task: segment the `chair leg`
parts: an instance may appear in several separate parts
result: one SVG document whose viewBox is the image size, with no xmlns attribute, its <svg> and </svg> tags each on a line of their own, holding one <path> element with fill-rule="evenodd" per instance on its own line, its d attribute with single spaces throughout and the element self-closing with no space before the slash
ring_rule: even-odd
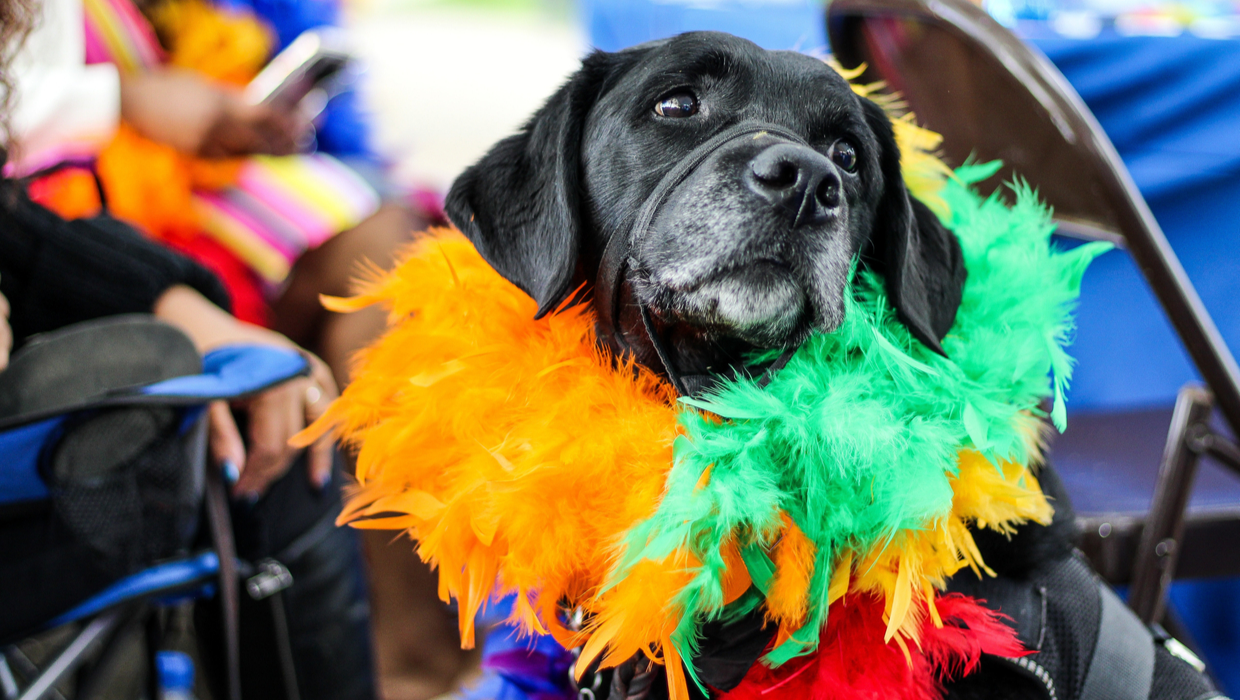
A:
<svg viewBox="0 0 1240 700">
<path fill-rule="evenodd" d="M 139 604 L 123 623 L 110 635 L 102 652 L 79 670 L 77 683 L 73 695 L 76 700 L 106 700 L 112 697 L 125 697 L 116 694 L 122 690 L 140 692 L 145 688 L 148 698 L 158 698 L 158 694 L 152 694 L 150 653 L 145 643 L 140 645 L 148 661 L 141 676 L 142 688 L 138 684 L 118 686 L 122 673 L 119 669 L 125 668 L 124 675 L 132 677 L 133 670 L 124 657 L 128 654 L 132 654 L 136 636 L 143 632 L 156 611 L 148 604 Z"/>
<path fill-rule="evenodd" d="M 236 558 L 236 552 L 228 506 L 227 488 L 223 483 L 221 470 L 209 468 L 206 474 L 205 497 L 211 539 L 219 557 L 219 594 L 223 618 L 222 625 L 224 636 L 225 658 L 225 687 L 227 700 L 241 700 L 241 676 L 240 672 L 238 576 Z"/>
<path fill-rule="evenodd" d="M 300 700 L 299 684 L 296 673 L 288 624 L 287 613 L 283 593 L 278 590 L 268 598 L 270 603 L 281 670 L 283 677 L 287 700 Z"/>
<path fill-rule="evenodd" d="M 43 672 L 31 660 L 19 646 L 10 646 L 4 652 L 11 666 L 11 670 L 16 670 L 24 679 L 35 679 Z M 54 688 L 44 697 L 48 700 L 66 700 L 58 689 Z M 19 696 L 16 691 L 11 698 L 15 699 Z"/>
<path fill-rule="evenodd" d="M 143 629 L 146 649 L 146 679 L 147 691 L 150 698 L 159 698 L 160 682 L 156 659 L 158 653 L 163 647 L 163 610 L 152 610 L 144 621 Z"/>
<path fill-rule="evenodd" d="M 19 690 L 16 679 L 13 673 L 4 650 L 0 650 L 0 693 L 3 693 L 4 700 L 15 700 L 18 696 Z"/>
<path fill-rule="evenodd" d="M 1129 597 L 1129 605 L 1143 622 L 1149 624 L 1162 618 L 1168 590 L 1174 574 L 1180 541 L 1183 536 L 1185 515 L 1204 441 L 1210 433 L 1208 423 L 1212 408 L 1212 397 L 1208 390 L 1196 384 L 1188 384 L 1181 389 L 1177 398 L 1150 511 L 1140 538 Z"/>
<path fill-rule="evenodd" d="M 86 658 L 99 648 L 123 622 L 127 616 L 127 611 L 123 609 L 114 609 L 101 614 L 88 623 L 73 640 L 26 690 L 19 696 L 18 700 L 41 700 L 53 690 L 55 685 L 74 671 L 84 662 Z"/>
</svg>

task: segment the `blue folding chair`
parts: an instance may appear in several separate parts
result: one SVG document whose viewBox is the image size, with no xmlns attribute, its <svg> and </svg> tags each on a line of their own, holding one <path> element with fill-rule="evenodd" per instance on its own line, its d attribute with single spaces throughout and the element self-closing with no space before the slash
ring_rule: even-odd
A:
<svg viewBox="0 0 1240 700">
<path fill-rule="evenodd" d="M 57 451 L 64 451 L 75 428 L 119 409 L 155 407 L 175 415 L 169 434 L 176 433 L 173 455 L 193 501 L 186 513 L 172 513 L 170 523 L 195 527 L 199 509 L 205 504 L 212 547 L 191 552 L 185 547 L 177 555 L 121 577 L 87 599 L 78 601 L 42 624 L 42 630 L 77 622 L 81 629 L 51 661 L 36 669 L 11 646 L 0 649 L 0 695 L 7 700 L 37 700 L 49 696 L 57 685 L 83 667 L 122 627 L 141 620 L 159 605 L 219 593 L 225 613 L 227 692 L 232 699 L 240 696 L 236 609 L 238 567 L 229 522 L 226 489 L 218 470 L 206 468 L 206 406 L 210 401 L 242 399 L 309 372 L 308 361 L 296 351 L 263 346 L 229 346 L 199 357 L 187 337 L 171 327 L 144 316 L 126 316 L 83 324 L 30 344 L 32 352 L 15 354 L 8 370 L 0 374 L 0 517 L 43 504 L 55 507 L 66 487 L 58 483 Z"/>
</svg>

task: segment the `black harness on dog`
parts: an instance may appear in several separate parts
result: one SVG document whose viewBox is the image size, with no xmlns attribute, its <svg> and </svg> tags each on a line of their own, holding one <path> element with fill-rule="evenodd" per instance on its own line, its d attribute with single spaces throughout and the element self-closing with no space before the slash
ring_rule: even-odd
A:
<svg viewBox="0 0 1240 700">
<path fill-rule="evenodd" d="M 620 327 L 624 284 L 632 267 L 632 253 L 645 238 L 656 216 L 674 189 L 711 155 L 734 140 L 747 136 L 757 138 L 768 135 L 788 140 L 801 145 L 808 145 L 804 138 L 785 128 L 764 122 L 746 121 L 729 127 L 697 147 L 665 174 L 639 211 L 635 223 L 628 236 L 613 236 L 608 242 L 601 257 L 595 289 L 600 335 L 610 338 L 617 354 L 632 353 L 635 349 Z M 720 377 L 711 375 L 687 375 L 678 368 L 666 338 L 657 329 L 647 308 L 641 304 L 639 311 L 643 328 L 666 374 L 680 395 L 691 396 L 710 386 Z M 791 358 L 797 348 L 789 348 L 782 353 L 776 361 L 761 369 L 758 384 L 763 387 Z"/>
<path fill-rule="evenodd" d="M 999 577 L 979 579 L 964 573 L 950 579 L 947 590 L 977 598 L 988 607 L 1007 615 L 1024 647 L 1033 653 L 1019 658 L 985 657 L 983 668 L 1001 667 L 1026 678 L 1044 700 L 1225 700 L 1201 672 L 1205 666 L 1189 650 L 1156 625 L 1146 627 L 1105 582 L 1100 580 L 1078 551 L 1072 555 L 1044 563 L 1024 578 Z M 972 697 L 971 693 L 953 693 L 953 684 L 948 684 L 948 697 Z"/>
</svg>

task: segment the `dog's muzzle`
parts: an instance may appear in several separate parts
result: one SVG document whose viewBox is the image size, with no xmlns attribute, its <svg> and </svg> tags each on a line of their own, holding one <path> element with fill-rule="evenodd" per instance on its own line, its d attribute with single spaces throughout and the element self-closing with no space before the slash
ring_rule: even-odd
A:
<svg viewBox="0 0 1240 700">
<path fill-rule="evenodd" d="M 614 236 L 608 241 L 601 258 L 595 289 L 599 325 L 612 340 L 619 352 L 633 352 L 633 347 L 619 327 L 622 287 L 634 265 L 632 254 L 644 240 L 657 215 L 675 188 L 716 151 L 741 138 L 769 135 L 785 139 L 800 145 L 809 146 L 802 137 L 780 126 L 761 122 L 747 121 L 731 126 L 695 148 L 687 157 L 677 163 L 660 181 L 640 209 L 635 223 L 627 236 Z M 667 376 L 681 396 L 691 396 L 713 386 L 719 376 L 685 374 L 679 370 L 667 341 L 655 328 L 649 309 L 641 304 L 640 314 L 644 331 L 657 355 Z M 758 370 L 757 383 L 764 387 L 795 353 L 797 348 L 788 348 L 772 363 Z"/>
</svg>

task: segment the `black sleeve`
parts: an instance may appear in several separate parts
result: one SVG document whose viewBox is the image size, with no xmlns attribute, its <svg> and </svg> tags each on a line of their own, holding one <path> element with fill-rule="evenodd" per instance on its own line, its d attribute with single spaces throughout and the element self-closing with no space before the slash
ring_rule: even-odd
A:
<svg viewBox="0 0 1240 700">
<path fill-rule="evenodd" d="M 6 207 L 0 206 L 0 290 L 8 298 L 11 308 L 10 322 L 16 347 L 31 335 L 89 319 L 124 313 L 149 313 L 164 290 L 179 284 L 188 285 L 225 310 L 231 308 L 227 292 L 217 278 L 200 265 L 143 237 L 123 222 L 104 216 L 67 222 L 20 195 Z"/>
</svg>

